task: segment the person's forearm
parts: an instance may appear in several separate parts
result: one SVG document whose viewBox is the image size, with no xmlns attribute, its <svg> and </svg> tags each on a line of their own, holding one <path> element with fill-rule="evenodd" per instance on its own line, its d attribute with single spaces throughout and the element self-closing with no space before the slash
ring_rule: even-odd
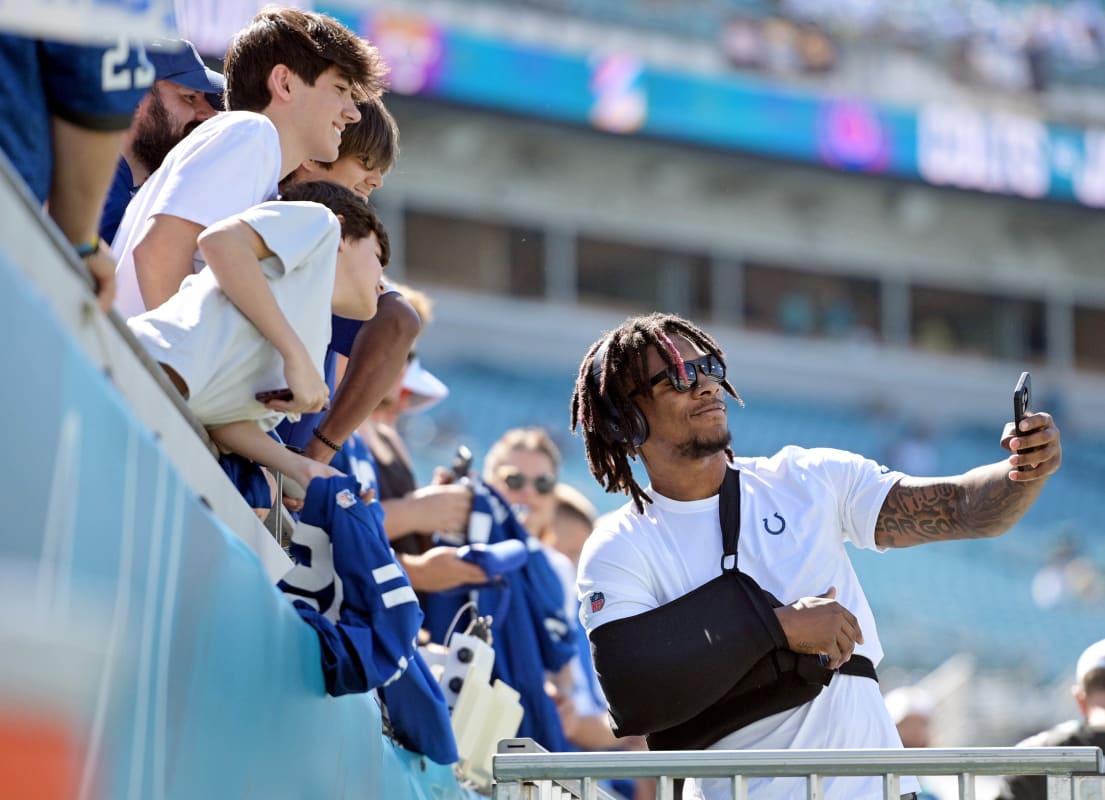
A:
<svg viewBox="0 0 1105 800">
<path fill-rule="evenodd" d="M 1020 519 L 1037 498 L 1047 480 L 1063 464 L 1060 432 L 1047 412 L 1033 412 L 1020 421 L 1019 431 L 1009 422 L 1004 426 L 1001 442 L 1002 447 L 1013 452 L 1008 459 L 992 464 L 978 467 L 962 475 L 934 478 L 905 477 L 889 491 L 875 526 L 875 543 L 881 547 L 904 547 L 942 540 L 993 537 L 1005 533 Z"/>
<path fill-rule="evenodd" d="M 253 420 L 245 420 L 207 429 L 212 439 L 221 449 L 256 462 L 273 470 L 287 474 L 294 474 L 297 466 L 294 453 L 281 445 L 269 436 Z"/>
<path fill-rule="evenodd" d="M 994 537 L 1006 532 L 1021 518 L 1042 491 L 1045 481 L 1015 482 L 1009 479 L 1010 466 L 1005 460 L 994 464 L 978 467 L 960 476 L 937 478 L 904 478 L 889 494 L 880 513 L 876 533 L 876 542 L 883 547 L 905 547 L 933 541 Z"/>
<path fill-rule="evenodd" d="M 965 474 L 962 481 L 960 511 L 965 526 L 976 531 L 979 536 L 990 537 L 999 535 L 1007 531 L 1020 520 L 1035 501 L 1045 486 L 1046 479 L 1029 482 L 1016 482 L 1009 479 L 1010 465 L 1003 461 L 994 464 L 976 468 Z"/>
<path fill-rule="evenodd" d="M 395 540 L 407 534 L 419 531 L 415 504 L 410 501 L 409 497 L 400 497 L 381 501 L 381 506 L 385 513 L 384 527 L 389 540 Z"/>
<path fill-rule="evenodd" d="M 50 189 L 47 203 L 50 215 L 64 235 L 75 244 L 90 243 L 96 238 L 103 204 L 117 165 L 125 131 L 102 132 L 82 128 L 55 116 L 52 120 L 53 149 L 55 154 Z"/>
<path fill-rule="evenodd" d="M 395 291 L 380 296 L 377 315 L 362 325 L 355 339 L 345 376 L 332 398 L 329 412 L 319 426 L 319 431 L 331 441 L 343 442 L 360 426 L 393 385 L 406 362 L 407 356 L 421 326 L 418 315 L 406 300 Z M 328 463 L 335 453 L 315 437 L 306 446 L 306 456 Z"/>
<path fill-rule="evenodd" d="M 245 420 L 207 429 L 211 437 L 221 450 L 238 454 L 273 470 L 298 483 L 304 491 L 315 477 L 326 478 L 341 474 L 338 470 L 304 457 L 283 446 L 267 434 L 253 420 Z"/>
<path fill-rule="evenodd" d="M 199 247 L 208 267 L 212 270 L 222 292 L 287 361 L 291 357 L 304 355 L 305 346 L 278 304 L 270 286 L 263 274 L 258 252 L 266 250 L 261 239 L 249 226 L 240 222 L 217 224 L 200 236 Z"/>
</svg>

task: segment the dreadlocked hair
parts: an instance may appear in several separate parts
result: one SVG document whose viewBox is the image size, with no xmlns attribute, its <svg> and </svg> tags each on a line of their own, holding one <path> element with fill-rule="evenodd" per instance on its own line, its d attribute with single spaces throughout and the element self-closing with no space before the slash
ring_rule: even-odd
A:
<svg viewBox="0 0 1105 800">
<path fill-rule="evenodd" d="M 677 367 L 678 353 L 670 338 L 677 334 L 705 353 L 724 361 L 720 347 L 710 335 L 679 315 L 655 313 L 627 318 L 619 327 L 605 335 L 591 346 L 580 367 L 571 402 L 571 430 L 582 435 L 588 465 L 592 474 L 607 493 L 622 493 L 631 495 L 638 513 L 643 513 L 645 503 L 652 503 L 634 477 L 629 459 L 638 459 L 638 449 L 629 441 L 619 441 L 610 435 L 611 423 L 618 419 L 622 428 L 639 413 L 631 396 L 635 392 L 651 397 L 654 392 L 647 373 L 648 348 L 655 348 L 668 367 Z M 720 383 L 727 393 L 743 405 L 743 401 L 727 379 Z M 605 345 L 597 381 L 594 360 Z M 729 459 L 733 459 L 733 451 L 727 446 L 724 451 Z"/>
</svg>

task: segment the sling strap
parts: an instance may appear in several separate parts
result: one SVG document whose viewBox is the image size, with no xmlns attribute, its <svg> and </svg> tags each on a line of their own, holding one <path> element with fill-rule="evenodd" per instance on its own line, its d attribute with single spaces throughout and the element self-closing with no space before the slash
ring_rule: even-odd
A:
<svg viewBox="0 0 1105 800">
<path fill-rule="evenodd" d="M 729 469 L 723 482 L 719 499 L 719 514 L 722 528 L 723 542 L 723 554 L 721 564 L 723 573 L 739 573 L 737 566 L 741 500 L 739 471 Z M 861 655 L 854 655 L 837 669 L 840 673 L 865 677 L 878 681 L 874 665 L 869 659 Z M 812 682 L 819 681 L 823 677 L 819 671 L 812 670 L 807 660 L 801 658 L 795 666 L 796 670 Z M 783 605 L 769 592 L 762 590 L 775 608 Z M 810 656 L 817 659 L 820 668 L 822 659 Z M 829 679 L 824 679 L 824 684 L 828 685 Z"/>
</svg>

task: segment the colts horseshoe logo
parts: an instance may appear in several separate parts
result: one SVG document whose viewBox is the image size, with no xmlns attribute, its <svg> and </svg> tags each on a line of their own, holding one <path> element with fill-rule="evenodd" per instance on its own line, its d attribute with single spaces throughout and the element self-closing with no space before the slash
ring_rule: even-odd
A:
<svg viewBox="0 0 1105 800">
<path fill-rule="evenodd" d="M 766 532 L 771 535 L 779 535 L 783 533 L 786 527 L 786 520 L 777 512 L 772 516 L 779 521 L 779 527 L 774 529 L 770 525 L 767 517 L 761 518 Z"/>
</svg>

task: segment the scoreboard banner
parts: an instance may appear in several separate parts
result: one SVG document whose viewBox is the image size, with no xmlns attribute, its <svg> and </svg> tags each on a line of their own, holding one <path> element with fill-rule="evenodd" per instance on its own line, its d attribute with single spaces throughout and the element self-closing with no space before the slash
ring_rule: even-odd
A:
<svg viewBox="0 0 1105 800">
<path fill-rule="evenodd" d="M 1105 130 L 1051 124 L 1035 116 L 986 110 L 948 103 L 909 108 L 872 103 L 861 98 L 800 92 L 773 82 L 736 74 L 706 75 L 652 67 L 625 50 L 572 52 L 454 27 L 411 12 L 354 10 L 343 4 L 315 3 L 316 9 L 332 14 L 378 46 L 389 64 L 391 91 L 594 128 L 615 134 L 638 135 L 857 172 L 1001 195 L 1105 207 Z"/>
</svg>

